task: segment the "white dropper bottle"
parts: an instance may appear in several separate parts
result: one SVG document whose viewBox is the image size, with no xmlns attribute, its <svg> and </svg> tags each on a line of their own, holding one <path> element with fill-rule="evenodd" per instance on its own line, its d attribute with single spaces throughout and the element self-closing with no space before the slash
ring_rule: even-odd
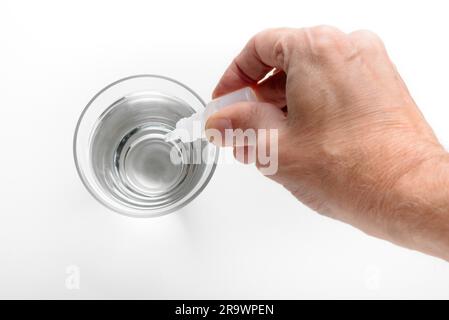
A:
<svg viewBox="0 0 449 320">
<path fill-rule="evenodd" d="M 246 87 L 214 99 L 208 103 L 203 111 L 193 114 L 192 116 L 180 119 L 176 124 L 176 128 L 165 136 L 165 141 L 173 141 L 179 139 L 183 142 L 191 142 L 200 139 L 205 138 L 205 125 L 209 117 L 214 113 L 229 105 L 240 102 L 253 101 L 258 101 L 254 92 L 250 87 Z M 195 130 L 196 128 L 200 128 L 199 130 Z"/>
</svg>

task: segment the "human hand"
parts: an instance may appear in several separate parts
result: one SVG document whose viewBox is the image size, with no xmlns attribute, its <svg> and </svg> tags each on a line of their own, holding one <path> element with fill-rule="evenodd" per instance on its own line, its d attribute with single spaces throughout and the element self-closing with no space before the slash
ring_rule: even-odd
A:
<svg viewBox="0 0 449 320">
<path fill-rule="evenodd" d="M 232 105 L 212 115 L 206 125 L 206 129 L 216 129 L 223 133 L 225 129 L 244 129 L 278 128 L 278 171 L 270 177 L 284 186 L 303 203 L 320 213 L 351 224 L 372 235 L 418 250 L 449 259 L 449 207 L 448 200 L 449 164 L 448 157 L 414 102 L 394 65 L 390 60 L 382 42 L 375 34 L 367 31 L 358 31 L 346 34 L 332 27 L 321 26 L 307 29 L 269 29 L 254 36 L 225 72 L 214 92 L 214 97 L 248 86 L 252 86 L 261 102 L 249 102 Z M 277 68 L 274 75 L 258 84 L 272 68 Z"/>
</svg>

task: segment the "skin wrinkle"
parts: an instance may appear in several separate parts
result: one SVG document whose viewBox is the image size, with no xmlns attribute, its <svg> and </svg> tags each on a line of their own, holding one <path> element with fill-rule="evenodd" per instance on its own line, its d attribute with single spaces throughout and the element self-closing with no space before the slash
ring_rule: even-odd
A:
<svg viewBox="0 0 449 320">
<path fill-rule="evenodd" d="M 391 206 L 391 202 L 385 199 L 389 192 L 394 189 L 395 184 L 405 175 L 416 167 L 420 166 L 420 164 L 426 161 L 431 161 L 435 154 L 430 154 L 424 157 L 417 156 L 413 153 L 416 153 L 414 150 L 403 153 L 400 153 L 395 156 L 394 155 L 391 157 L 403 160 L 400 163 L 396 161 L 389 161 L 393 166 L 388 172 L 386 169 L 385 173 L 381 174 L 377 177 L 377 181 L 382 181 L 384 184 L 376 187 L 378 191 L 381 196 L 379 198 L 380 200 L 378 205 L 373 206 L 373 209 L 377 207 L 377 211 L 369 210 L 375 212 L 377 217 L 381 216 L 382 217 L 388 216 L 388 213 L 392 211 L 387 206 Z M 359 209 L 360 211 L 369 209 L 367 208 L 363 208 L 363 204 Z M 403 161 L 409 158 L 411 158 L 411 160 L 405 162 Z M 382 157 L 378 160 L 382 161 Z M 411 157 L 409 153 L 412 153 Z M 373 183 L 375 185 L 377 184 Z"/>
<path fill-rule="evenodd" d="M 237 69 L 237 73 L 236 71 L 233 72 L 237 75 L 236 76 L 240 77 L 240 79 L 250 85 L 258 81 L 257 79 L 254 79 L 249 76 L 240 66 L 237 58 L 234 62 L 235 68 Z"/>
<path fill-rule="evenodd" d="M 449 226 L 447 200 L 447 196 L 448 184 L 447 179 L 449 172 L 449 160 L 447 154 L 441 154 L 423 162 L 402 176 L 395 186 L 395 191 L 394 198 L 400 199 L 393 208 L 393 210 L 397 216 L 397 225 L 389 225 L 391 236 L 396 236 L 394 240 L 401 245 L 442 257 L 449 260 L 449 251 L 434 245 L 434 243 L 444 243 L 449 244 L 447 237 L 447 229 Z M 410 178 L 411 184 L 415 185 L 414 180 L 423 177 L 427 177 L 429 169 L 437 167 L 439 169 L 441 163 L 445 164 L 442 174 L 438 174 L 436 179 L 431 180 L 432 190 L 437 190 L 433 194 L 429 194 L 420 190 L 426 190 L 428 180 L 424 179 L 419 179 L 420 183 L 419 188 L 410 191 L 408 187 Z M 435 193 L 444 194 L 435 199 Z M 433 239 L 433 242 L 426 241 L 429 236 Z M 421 174 L 419 171 L 425 171 Z"/>
<path fill-rule="evenodd" d="M 276 65 L 272 66 L 269 65 L 265 63 L 261 57 L 261 56 L 258 51 L 257 40 L 257 36 L 253 38 L 254 40 L 250 42 L 253 46 L 253 50 L 251 50 L 249 51 L 254 53 L 253 55 L 256 60 L 263 66 L 268 70 L 267 73 L 273 69 L 274 67 L 278 67 Z M 259 78 L 261 79 L 257 79 L 258 82 L 260 80 L 264 77 Z M 265 74 L 266 76 L 266 73 Z"/>
<path fill-rule="evenodd" d="M 288 67 L 285 62 L 289 60 L 288 56 L 287 58 L 285 57 L 288 52 L 288 41 L 290 40 L 287 40 L 283 37 L 276 41 L 273 49 L 274 53 L 273 53 L 276 65 L 283 71 L 289 70 L 288 69 Z"/>
<path fill-rule="evenodd" d="M 231 119 L 234 128 L 279 128 L 278 159 L 278 171 L 271 178 L 285 187 L 299 200 L 320 214 L 351 224 L 366 233 L 401 245 L 449 260 L 449 156 L 439 142 L 418 108 L 388 55 L 384 45 L 377 35 L 366 31 L 358 31 L 348 35 L 332 27 L 321 26 L 305 29 L 270 29 L 257 34 L 239 55 L 237 65 L 232 63 L 217 86 L 224 93 L 223 88 L 231 89 L 251 84 L 259 98 L 268 96 L 268 101 L 276 104 L 256 103 L 249 108 L 248 103 L 223 109 L 208 120 L 221 117 Z M 283 68 L 286 76 L 268 78 L 273 82 L 249 83 L 260 79 L 244 77 L 246 75 L 262 74 L 269 67 Z M 284 100 L 289 107 L 285 115 L 281 108 Z M 267 139 L 258 139 L 258 143 L 267 143 Z"/>
</svg>

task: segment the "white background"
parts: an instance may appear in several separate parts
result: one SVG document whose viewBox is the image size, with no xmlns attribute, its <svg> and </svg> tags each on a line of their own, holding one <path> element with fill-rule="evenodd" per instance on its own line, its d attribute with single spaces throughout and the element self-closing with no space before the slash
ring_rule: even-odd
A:
<svg viewBox="0 0 449 320">
<path fill-rule="evenodd" d="M 383 241 L 369 237 L 349 226 L 317 215 L 298 202 L 286 191 L 261 175 L 253 168 L 237 164 L 219 166 L 211 182 L 201 195 L 181 211 L 161 218 L 135 219 L 113 213 L 96 202 L 84 188 L 76 173 L 72 153 L 72 138 L 78 116 L 91 97 L 104 86 L 124 76 L 145 73 L 157 73 L 175 78 L 189 86 L 207 100 L 221 74 L 252 34 L 264 28 L 282 26 L 300 27 L 321 24 L 335 25 L 347 32 L 362 28 L 372 30 L 380 34 L 418 104 L 446 147 L 449 141 L 448 117 L 449 25 L 447 1 L 218 1 L 16 1 L 1 0 L 0 5 L 0 102 L 0 298 L 449 298 L 449 264 L 438 259 L 400 248 Z M 80 272 L 80 289 L 66 288 L 67 268 L 74 265 Z"/>
</svg>

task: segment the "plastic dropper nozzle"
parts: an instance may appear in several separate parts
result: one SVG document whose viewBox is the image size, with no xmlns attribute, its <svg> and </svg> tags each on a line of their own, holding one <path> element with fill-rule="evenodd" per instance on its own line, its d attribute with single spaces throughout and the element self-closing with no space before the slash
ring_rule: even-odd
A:
<svg viewBox="0 0 449 320">
<path fill-rule="evenodd" d="M 196 113 L 189 117 L 180 119 L 176 124 L 176 128 L 171 132 L 166 135 L 165 140 L 168 141 L 173 141 L 179 139 L 183 142 L 191 142 L 200 139 L 205 138 L 204 128 L 208 118 L 214 113 L 229 105 L 240 102 L 251 101 L 258 101 L 254 92 L 250 87 L 246 87 L 222 96 L 213 100 L 208 103 L 203 111 Z"/>
</svg>

